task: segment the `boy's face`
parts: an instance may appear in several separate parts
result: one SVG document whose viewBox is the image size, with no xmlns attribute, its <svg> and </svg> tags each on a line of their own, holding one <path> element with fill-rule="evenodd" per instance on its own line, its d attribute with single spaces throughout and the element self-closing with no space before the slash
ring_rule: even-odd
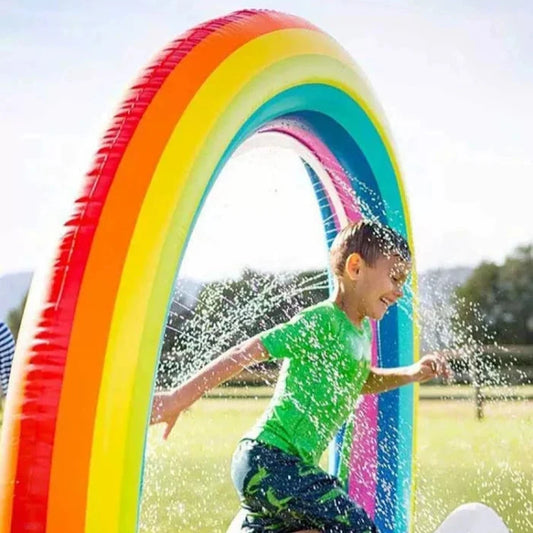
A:
<svg viewBox="0 0 533 533">
<path fill-rule="evenodd" d="M 384 315 L 389 307 L 396 303 L 403 295 L 403 286 L 410 272 L 411 264 L 397 255 L 382 256 L 371 266 L 364 262 L 358 255 L 354 254 L 359 261 L 359 271 L 353 270 L 354 275 L 349 276 L 356 282 L 354 292 L 364 315 L 379 321 Z M 346 268 L 350 268 L 350 257 Z"/>
</svg>

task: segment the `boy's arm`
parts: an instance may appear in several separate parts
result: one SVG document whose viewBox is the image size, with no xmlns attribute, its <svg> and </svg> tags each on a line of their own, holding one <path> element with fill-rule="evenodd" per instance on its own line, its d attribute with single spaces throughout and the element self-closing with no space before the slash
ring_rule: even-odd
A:
<svg viewBox="0 0 533 533">
<path fill-rule="evenodd" d="M 445 358 L 442 354 L 435 353 L 424 356 L 417 362 L 408 366 L 388 369 L 372 367 L 369 375 L 361 391 L 362 394 L 375 394 L 398 388 L 404 385 L 416 382 L 421 383 L 440 376 L 447 378 L 451 375 L 450 370 Z"/>
<path fill-rule="evenodd" d="M 195 402 L 206 392 L 240 373 L 245 367 L 269 359 L 269 354 L 258 337 L 254 337 L 230 349 L 211 362 L 197 374 L 171 392 L 154 394 L 150 424 L 165 423 L 167 424 L 163 437 L 165 440 L 174 426 L 180 413 Z"/>
</svg>

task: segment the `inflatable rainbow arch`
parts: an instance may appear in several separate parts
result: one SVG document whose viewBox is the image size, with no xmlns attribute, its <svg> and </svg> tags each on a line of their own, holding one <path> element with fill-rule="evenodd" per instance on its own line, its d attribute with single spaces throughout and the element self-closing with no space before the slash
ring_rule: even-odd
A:
<svg viewBox="0 0 533 533">
<path fill-rule="evenodd" d="M 294 146 L 305 161 L 323 217 L 326 238 L 329 244 L 343 223 L 370 214 L 399 231 L 412 243 L 405 195 L 384 117 L 362 73 L 343 49 L 331 37 L 300 18 L 269 11 L 240 11 L 198 26 L 171 43 L 144 72 L 125 99 L 104 138 L 50 266 L 34 279 L 21 329 L 2 430 L 0 457 L 0 532 L 93 533 L 127 533 L 137 529 L 144 450 L 155 374 L 168 305 L 180 262 L 199 211 L 221 168 L 241 145 L 258 141 L 279 142 Z M 349 490 L 375 519 L 381 532 L 406 532 L 412 527 L 414 390 L 410 387 L 363 401 L 354 435 Z M 391 309 L 377 329 L 374 359 L 385 367 L 413 362 L 417 338 L 411 318 L 412 297 L 400 308 Z"/>
</svg>

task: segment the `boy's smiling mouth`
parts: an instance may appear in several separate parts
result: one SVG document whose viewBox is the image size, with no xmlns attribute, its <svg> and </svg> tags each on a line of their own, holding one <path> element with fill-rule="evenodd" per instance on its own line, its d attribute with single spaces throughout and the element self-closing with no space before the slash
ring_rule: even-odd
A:
<svg viewBox="0 0 533 533">
<path fill-rule="evenodd" d="M 387 308 L 394 303 L 393 301 L 388 299 L 389 298 L 383 297 L 379 299 L 381 300 L 380 301 L 385 304 L 386 308 Z"/>
</svg>

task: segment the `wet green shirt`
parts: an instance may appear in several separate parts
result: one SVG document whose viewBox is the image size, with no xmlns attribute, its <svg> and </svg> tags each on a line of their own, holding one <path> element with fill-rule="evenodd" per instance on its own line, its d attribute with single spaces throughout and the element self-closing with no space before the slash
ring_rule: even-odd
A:
<svg viewBox="0 0 533 533">
<path fill-rule="evenodd" d="M 372 333 L 370 322 L 366 318 L 359 330 L 338 306 L 330 301 L 324 301 L 301 312 L 288 322 L 265 332 L 259 337 L 272 358 L 285 358 L 273 397 L 267 410 L 254 427 L 246 436 L 271 444 L 291 454 L 299 456 L 305 461 L 316 465 L 331 439 L 353 411 L 361 389 L 367 378 L 370 370 Z"/>
</svg>

